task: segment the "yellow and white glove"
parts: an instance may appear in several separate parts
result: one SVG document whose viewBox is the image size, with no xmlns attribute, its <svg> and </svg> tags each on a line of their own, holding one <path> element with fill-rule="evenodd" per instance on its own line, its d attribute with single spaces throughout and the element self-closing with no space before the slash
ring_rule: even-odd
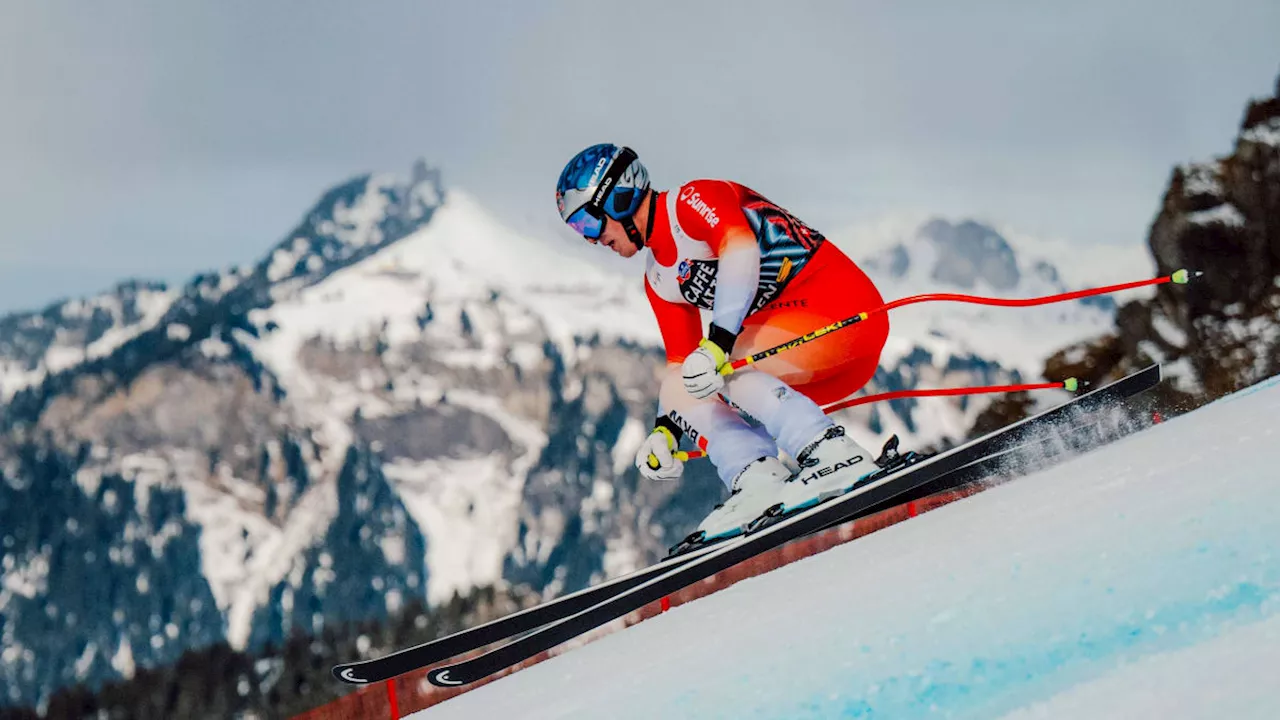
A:
<svg viewBox="0 0 1280 720">
<path fill-rule="evenodd" d="M 678 440 L 667 427 L 659 425 L 653 429 L 649 435 L 642 443 L 636 455 L 635 463 L 642 476 L 649 480 L 668 481 L 678 480 L 682 475 L 684 463 L 673 454 L 678 446 Z"/>
<path fill-rule="evenodd" d="M 698 399 L 709 397 L 724 388 L 725 380 L 720 371 L 728 362 L 728 353 L 717 344 L 709 339 L 703 338 L 700 342 L 698 348 L 685 359 L 681 369 L 684 387 L 689 394 Z"/>
</svg>

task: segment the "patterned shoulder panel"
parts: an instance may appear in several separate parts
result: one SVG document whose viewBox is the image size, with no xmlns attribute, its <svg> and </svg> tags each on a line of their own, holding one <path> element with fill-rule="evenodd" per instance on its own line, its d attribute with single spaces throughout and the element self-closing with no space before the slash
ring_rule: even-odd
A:
<svg viewBox="0 0 1280 720">
<path fill-rule="evenodd" d="M 811 257 L 825 241 L 825 237 L 788 212 L 752 190 L 743 187 L 742 209 L 757 239 L 761 254 L 759 287 L 750 312 L 757 311 L 772 301 L 803 268 Z"/>
<path fill-rule="evenodd" d="M 748 314 L 759 310 L 773 301 L 800 271 L 825 240 L 822 235 L 785 210 L 745 186 L 730 182 L 701 180 L 687 183 L 666 197 L 673 250 L 673 272 L 664 272 L 651 263 L 649 280 L 659 295 L 669 300 L 682 299 L 687 303 L 706 310 L 713 310 L 719 264 L 706 243 L 706 239 L 729 214 L 728 202 L 740 208 L 757 243 L 760 255 L 760 272 L 755 293 Z"/>
</svg>

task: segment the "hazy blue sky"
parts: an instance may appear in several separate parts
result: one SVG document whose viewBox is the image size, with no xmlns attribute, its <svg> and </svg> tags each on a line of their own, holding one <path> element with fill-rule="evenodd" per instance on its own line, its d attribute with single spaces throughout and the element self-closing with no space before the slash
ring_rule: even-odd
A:
<svg viewBox="0 0 1280 720">
<path fill-rule="evenodd" d="M 832 230 L 901 210 L 977 215 L 1035 233 L 1081 242 L 1142 243 L 1172 165 L 1227 152 L 1247 98 L 1272 93 L 1280 66 L 1279 2 L 748 2 L 349 2 L 0 0 L 0 311 L 39 306 L 59 296 L 97 291 L 128 275 L 182 281 L 196 271 L 254 260 L 287 232 L 326 186 L 368 170 L 405 172 L 419 155 L 444 168 L 447 182 L 470 191 L 508 222 L 540 236 L 561 233 L 552 203 L 553 183 L 565 159 L 587 144 L 610 139 L 635 146 L 661 187 L 700 175 L 732 177 L 752 185 L 823 229 Z"/>
</svg>

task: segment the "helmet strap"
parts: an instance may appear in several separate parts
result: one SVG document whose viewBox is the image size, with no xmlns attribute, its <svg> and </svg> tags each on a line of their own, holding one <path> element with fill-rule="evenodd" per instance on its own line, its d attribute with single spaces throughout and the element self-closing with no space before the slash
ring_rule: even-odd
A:
<svg viewBox="0 0 1280 720">
<path fill-rule="evenodd" d="M 647 237 L 651 236 L 653 231 L 653 225 L 657 204 L 656 194 L 651 188 L 647 193 L 649 201 L 649 209 L 647 215 L 646 231 L 643 237 L 630 216 L 620 221 L 619 221 L 628 237 L 638 249 L 643 249 L 646 243 Z"/>
<path fill-rule="evenodd" d="M 631 216 L 619 221 L 628 237 L 638 249 L 642 249 L 644 245 L 643 239 Z"/>
</svg>

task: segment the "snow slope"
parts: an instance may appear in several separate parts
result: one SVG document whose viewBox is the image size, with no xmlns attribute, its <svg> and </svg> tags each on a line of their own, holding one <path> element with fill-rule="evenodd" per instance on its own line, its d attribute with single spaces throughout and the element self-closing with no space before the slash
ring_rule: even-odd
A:
<svg viewBox="0 0 1280 720">
<path fill-rule="evenodd" d="M 432 708 L 431 720 L 467 717 L 924 718 L 1273 717 L 1280 695 L 1273 671 L 1280 663 L 1280 492 L 1280 382 L 1272 381 L 1079 458 L 736 586 Z"/>
</svg>

